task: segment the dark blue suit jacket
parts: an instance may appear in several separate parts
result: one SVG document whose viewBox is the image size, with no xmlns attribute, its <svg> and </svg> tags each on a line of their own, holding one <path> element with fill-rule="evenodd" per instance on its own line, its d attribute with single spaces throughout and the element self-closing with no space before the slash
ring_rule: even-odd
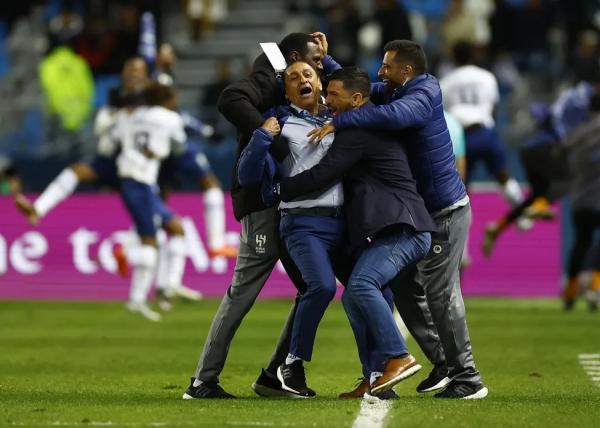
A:
<svg viewBox="0 0 600 428">
<path fill-rule="evenodd" d="M 417 192 L 416 184 L 411 171 L 404 146 L 393 136 L 385 132 L 360 129 L 348 129 L 336 133 L 335 139 L 327 154 L 315 167 L 280 182 L 280 196 L 283 201 L 289 201 L 301 195 L 320 189 L 326 189 L 343 177 L 345 200 L 344 204 L 351 245 L 359 248 L 371 239 L 402 224 L 408 224 L 418 231 L 436 231 L 437 229 L 421 197 Z"/>
<path fill-rule="evenodd" d="M 406 148 L 419 192 L 423 198 L 428 209 L 432 213 L 448 207 L 466 196 L 466 191 L 455 166 L 452 144 L 444 117 L 441 90 L 437 79 L 429 74 L 423 74 L 415 77 L 404 86 L 392 92 L 388 90 L 383 83 L 372 84 L 371 100 L 378 105 L 338 114 L 332 121 L 337 130 L 352 128 L 365 128 L 395 132 L 402 131 L 401 140 L 407 143 Z"/>
</svg>

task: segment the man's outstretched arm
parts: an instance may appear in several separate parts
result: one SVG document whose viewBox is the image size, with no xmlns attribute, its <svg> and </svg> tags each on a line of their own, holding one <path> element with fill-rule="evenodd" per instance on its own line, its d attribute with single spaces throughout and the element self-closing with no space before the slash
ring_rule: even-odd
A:
<svg viewBox="0 0 600 428">
<path fill-rule="evenodd" d="M 326 189 L 342 179 L 344 173 L 361 159 L 363 151 L 363 144 L 351 133 L 343 133 L 337 137 L 324 158 L 315 166 L 294 176 L 282 180 L 279 185 L 279 190 L 281 201 L 290 201 L 298 197 L 320 189 Z"/>
</svg>

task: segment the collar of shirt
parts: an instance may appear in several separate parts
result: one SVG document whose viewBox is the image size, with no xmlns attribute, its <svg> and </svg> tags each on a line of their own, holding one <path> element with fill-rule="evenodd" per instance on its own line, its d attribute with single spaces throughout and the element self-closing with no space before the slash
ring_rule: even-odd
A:
<svg viewBox="0 0 600 428">
<path fill-rule="evenodd" d="M 319 113 L 315 115 L 310 114 L 307 110 L 302 109 L 292 103 L 289 110 L 291 114 L 295 116 L 303 119 L 312 124 L 316 125 L 317 127 L 321 127 L 331 120 L 329 109 L 319 109 Z"/>
</svg>

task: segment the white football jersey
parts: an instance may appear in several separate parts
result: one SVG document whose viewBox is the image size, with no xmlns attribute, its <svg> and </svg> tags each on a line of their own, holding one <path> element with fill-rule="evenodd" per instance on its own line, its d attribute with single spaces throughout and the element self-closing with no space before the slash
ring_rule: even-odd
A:
<svg viewBox="0 0 600 428">
<path fill-rule="evenodd" d="M 151 107 L 139 107 L 130 113 L 126 109 L 119 111 L 113 134 L 114 139 L 120 142 L 121 151 L 116 161 L 119 178 L 130 178 L 149 185 L 155 185 L 157 181 L 160 162 L 170 154 L 171 150 L 182 151 L 186 138 L 183 121 L 179 113 L 157 106 Z"/>
<path fill-rule="evenodd" d="M 495 123 L 493 116 L 494 105 L 499 101 L 499 90 L 497 80 L 492 73 L 482 68 L 472 65 L 467 65 L 456 68 L 440 80 L 444 107 L 465 127 L 477 124 L 481 124 L 487 127 L 493 127 Z"/>
</svg>

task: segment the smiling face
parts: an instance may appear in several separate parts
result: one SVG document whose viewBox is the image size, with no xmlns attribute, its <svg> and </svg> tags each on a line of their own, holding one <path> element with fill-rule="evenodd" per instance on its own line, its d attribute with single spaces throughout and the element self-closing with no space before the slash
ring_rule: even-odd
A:
<svg viewBox="0 0 600 428">
<path fill-rule="evenodd" d="M 396 88 L 404 85 L 413 75 L 413 70 L 411 65 L 404 61 L 400 61 L 396 58 L 397 52 L 389 50 L 385 52 L 381 67 L 378 72 L 378 76 L 383 82 L 385 84 L 393 88 Z"/>
<path fill-rule="evenodd" d="M 314 114 L 318 111 L 318 102 L 322 88 L 320 80 L 315 70 L 308 64 L 304 62 L 296 62 L 287 67 L 284 73 L 285 93 L 287 99 L 293 104 Z"/>
</svg>

